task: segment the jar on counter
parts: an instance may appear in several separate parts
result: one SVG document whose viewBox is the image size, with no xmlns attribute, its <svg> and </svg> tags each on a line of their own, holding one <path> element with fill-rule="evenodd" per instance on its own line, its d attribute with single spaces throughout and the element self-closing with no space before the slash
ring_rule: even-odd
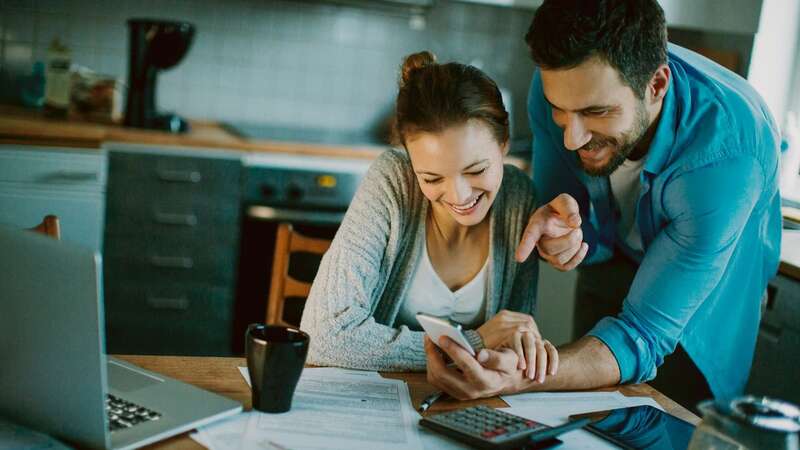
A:
<svg viewBox="0 0 800 450">
<path fill-rule="evenodd" d="M 51 44 L 48 50 L 48 58 L 45 79 L 45 104 L 44 112 L 46 116 L 53 117 L 66 117 L 68 111 L 70 100 L 71 74 L 70 76 L 71 56 L 71 51 L 56 38 Z"/>
</svg>

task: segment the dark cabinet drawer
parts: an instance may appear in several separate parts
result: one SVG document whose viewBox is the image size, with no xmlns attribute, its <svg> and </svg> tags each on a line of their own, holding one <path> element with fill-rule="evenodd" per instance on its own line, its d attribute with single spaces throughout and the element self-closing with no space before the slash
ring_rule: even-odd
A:
<svg viewBox="0 0 800 450">
<path fill-rule="evenodd" d="M 768 290 L 768 298 L 767 307 L 762 320 L 762 326 L 766 324 L 773 327 L 782 328 L 791 328 L 800 333 L 800 281 L 784 275 L 779 275 L 769 281 Z"/>
<path fill-rule="evenodd" d="M 755 395 L 767 395 L 800 404 L 800 384 L 796 381 L 800 379 L 800 332 L 787 328 L 765 333 L 763 327 L 758 338 L 753 366 L 751 370 L 747 393 Z"/>
<path fill-rule="evenodd" d="M 134 194 L 123 194 L 117 191 L 109 191 L 107 207 L 107 232 L 120 234 L 129 233 L 133 230 L 144 232 L 167 231 L 180 233 L 221 229 L 237 229 L 239 224 L 240 208 L 237 197 L 222 199 L 198 196 L 178 197 L 166 193 Z"/>
<path fill-rule="evenodd" d="M 118 283 L 113 287 L 109 288 L 106 305 L 107 353 L 194 355 L 230 355 L 232 342 L 233 298 L 231 290 L 227 288 L 194 283 L 141 285 L 126 283 Z"/>
<path fill-rule="evenodd" d="M 123 187 L 131 194 L 140 194 L 142 190 L 149 191 L 155 190 L 160 194 L 187 195 L 201 194 L 214 197 L 237 196 L 241 180 L 241 161 L 237 158 L 199 157 L 112 151 L 109 156 L 109 172 L 113 175 L 109 180 L 109 191 L 118 186 Z"/>
<path fill-rule="evenodd" d="M 796 403 L 800 403 L 800 386 L 797 382 L 800 378 L 800 281 L 780 274 L 769 282 L 767 308 L 761 320 L 753 365 L 751 371 L 747 392 L 756 395 L 769 395 Z"/>
<path fill-rule="evenodd" d="M 115 282 L 131 282 L 144 283 L 168 281 L 174 283 L 209 282 L 213 284 L 228 284 L 233 282 L 237 261 L 236 256 L 238 252 L 231 240 L 210 241 L 205 245 L 198 245 L 196 238 L 145 235 L 140 238 L 114 236 L 106 245 L 104 257 L 106 268 L 106 277 Z"/>
</svg>

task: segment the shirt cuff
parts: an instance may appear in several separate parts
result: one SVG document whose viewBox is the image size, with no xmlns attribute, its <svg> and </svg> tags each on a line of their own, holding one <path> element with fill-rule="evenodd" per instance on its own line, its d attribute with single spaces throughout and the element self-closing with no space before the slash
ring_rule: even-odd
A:
<svg viewBox="0 0 800 450">
<path fill-rule="evenodd" d="M 479 333 L 476 330 L 469 329 L 462 331 L 465 337 L 475 351 L 477 352 L 486 347 Z"/>
<path fill-rule="evenodd" d="M 655 376 L 654 368 L 646 374 L 640 373 L 639 355 L 645 356 L 646 346 L 642 337 L 632 337 L 634 331 L 622 321 L 615 317 L 605 317 L 598 322 L 588 335 L 593 336 L 602 341 L 609 349 L 616 359 L 620 373 L 620 384 L 631 382 L 637 383 L 647 381 Z"/>
</svg>

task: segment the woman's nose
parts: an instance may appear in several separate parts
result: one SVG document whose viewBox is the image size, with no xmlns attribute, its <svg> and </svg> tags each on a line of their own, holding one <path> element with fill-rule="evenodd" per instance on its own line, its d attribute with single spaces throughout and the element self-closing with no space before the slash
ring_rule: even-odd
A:
<svg viewBox="0 0 800 450">
<path fill-rule="evenodd" d="M 467 180 L 463 177 L 456 177 L 452 182 L 450 195 L 451 199 L 450 203 L 456 205 L 461 205 L 467 202 L 470 198 L 472 194 L 472 187 Z"/>
</svg>

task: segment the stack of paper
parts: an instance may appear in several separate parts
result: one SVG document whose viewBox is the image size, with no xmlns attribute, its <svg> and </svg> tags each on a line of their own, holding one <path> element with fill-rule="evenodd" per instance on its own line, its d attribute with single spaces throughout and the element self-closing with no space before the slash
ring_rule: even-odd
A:
<svg viewBox="0 0 800 450">
<path fill-rule="evenodd" d="M 418 417 L 412 406 L 407 385 L 401 380 L 384 379 L 376 372 L 353 371 L 329 368 L 305 369 L 296 389 L 291 411 L 280 414 L 270 414 L 255 412 L 246 413 L 224 422 L 200 429 L 191 437 L 212 450 L 258 449 L 287 450 L 345 448 L 360 449 L 420 449 L 422 445 L 416 423 Z"/>
</svg>

